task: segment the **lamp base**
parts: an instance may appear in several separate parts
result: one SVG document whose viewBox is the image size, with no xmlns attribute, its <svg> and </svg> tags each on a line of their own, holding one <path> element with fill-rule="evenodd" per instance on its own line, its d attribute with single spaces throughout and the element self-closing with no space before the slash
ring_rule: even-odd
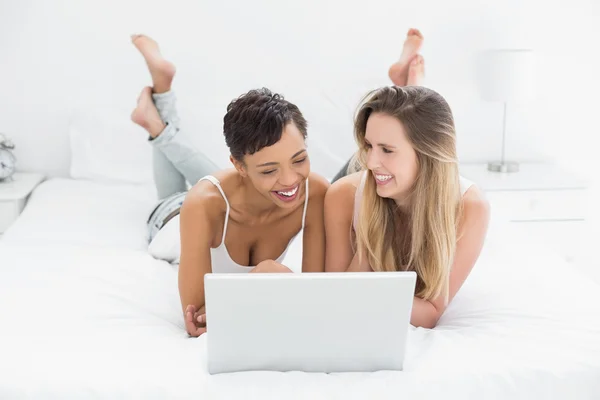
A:
<svg viewBox="0 0 600 400">
<path fill-rule="evenodd" d="M 516 162 L 492 162 L 488 163 L 488 171 L 500 173 L 514 173 L 519 171 L 519 164 Z"/>
</svg>

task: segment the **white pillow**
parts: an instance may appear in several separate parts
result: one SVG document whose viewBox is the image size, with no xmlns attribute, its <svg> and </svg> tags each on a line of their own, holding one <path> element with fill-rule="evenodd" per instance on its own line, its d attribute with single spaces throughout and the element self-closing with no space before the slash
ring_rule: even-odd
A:
<svg viewBox="0 0 600 400">
<path fill-rule="evenodd" d="M 181 251 L 180 228 L 180 215 L 176 215 L 160 230 L 159 230 L 148 247 L 148 251 L 150 255 L 157 259 L 164 260 L 174 264 L 179 264 Z"/>
<path fill-rule="evenodd" d="M 69 133 L 71 152 L 70 176 L 74 179 L 83 179 L 107 183 L 148 184 L 153 183 L 152 162 L 152 150 L 150 145 L 147 141 L 148 135 L 145 130 L 132 122 L 130 118 L 130 111 L 118 110 L 107 108 L 95 108 L 86 110 L 75 110 L 72 115 L 69 126 Z"/>
</svg>

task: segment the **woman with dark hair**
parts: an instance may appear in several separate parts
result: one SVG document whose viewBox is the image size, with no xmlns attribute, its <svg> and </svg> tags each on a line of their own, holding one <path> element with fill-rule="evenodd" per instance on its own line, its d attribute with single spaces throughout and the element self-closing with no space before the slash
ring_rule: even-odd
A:
<svg viewBox="0 0 600 400">
<path fill-rule="evenodd" d="M 193 147 L 180 129 L 171 84 L 176 68 L 161 56 L 156 42 L 145 36 L 134 36 L 133 42 L 145 58 L 153 80 L 153 87 L 143 89 L 131 119 L 147 131 L 154 150 L 154 175 L 160 202 L 149 218 L 149 251 L 153 256 L 179 264 L 179 290 L 188 333 L 195 337 L 206 331 L 204 311 L 204 277 L 206 273 L 242 272 L 324 272 L 325 240 L 323 208 L 325 193 L 329 184 L 326 179 L 310 172 L 310 160 L 306 149 L 307 123 L 297 106 L 266 89 L 252 90 L 229 103 L 224 119 L 224 137 L 231 154 L 230 159 L 234 168 L 220 171 L 204 154 Z M 302 255 L 301 266 L 283 265 L 286 253 L 292 245 L 299 246 Z M 193 186 L 187 191 L 187 183 Z"/>
</svg>

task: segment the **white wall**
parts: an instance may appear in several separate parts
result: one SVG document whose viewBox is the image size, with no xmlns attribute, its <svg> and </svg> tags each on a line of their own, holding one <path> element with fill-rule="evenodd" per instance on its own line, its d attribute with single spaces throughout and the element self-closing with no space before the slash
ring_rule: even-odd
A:
<svg viewBox="0 0 600 400">
<path fill-rule="evenodd" d="M 188 128 L 198 132 L 198 141 L 225 166 L 228 156 L 221 136 L 222 116 L 229 100 L 253 87 L 266 86 L 281 92 L 301 108 L 309 120 L 311 153 L 315 170 L 330 175 L 352 151 L 351 117 L 360 96 L 368 89 L 387 84 L 387 66 L 399 55 L 406 30 L 412 26 L 420 28 L 427 38 L 422 52 L 426 59 L 427 85 L 441 92 L 453 106 L 459 137 L 459 153 L 462 161 L 485 161 L 499 156 L 502 106 L 479 101 L 474 74 L 476 51 L 491 47 L 533 47 L 537 53 L 538 100 L 534 104 L 510 108 L 508 153 L 519 160 L 553 159 L 582 161 L 574 166 L 586 173 L 586 161 L 598 154 L 588 141 L 600 134 L 596 120 L 600 87 L 598 45 L 600 35 L 597 0 L 545 1 L 483 1 L 475 0 L 437 1 L 379 0 L 361 1 L 333 0 L 277 1 L 261 0 L 228 2 L 132 0 L 76 1 L 21 0 L 0 2 L 0 75 L 4 78 L 0 87 L 0 132 L 7 132 L 17 143 L 20 169 L 43 171 L 52 175 L 67 175 L 69 163 L 67 132 L 69 114 L 74 107 L 114 108 L 126 118 L 141 88 L 151 82 L 141 59 L 129 42 L 129 33 L 144 32 L 157 37 L 163 50 L 178 66 L 176 85 L 182 114 Z"/>
</svg>

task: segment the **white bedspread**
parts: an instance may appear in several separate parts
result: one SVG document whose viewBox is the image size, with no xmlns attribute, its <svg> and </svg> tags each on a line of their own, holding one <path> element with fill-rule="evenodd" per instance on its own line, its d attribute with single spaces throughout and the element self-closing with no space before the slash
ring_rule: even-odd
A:
<svg viewBox="0 0 600 400">
<path fill-rule="evenodd" d="M 264 399 L 349 399 L 353 398 L 434 399 L 596 399 L 600 397 L 600 287 L 578 274 L 550 253 L 541 251 L 506 231 L 493 232 L 475 270 L 434 330 L 414 329 L 410 331 L 405 372 L 327 374 L 253 372 L 208 376 L 205 355 L 206 336 L 191 340 L 184 331 L 177 290 L 177 270 L 164 262 L 155 260 L 145 253 L 143 242 L 145 216 L 141 209 L 154 203 L 141 188 L 125 188 L 130 197 L 113 202 L 123 188 L 89 189 L 95 184 L 58 180 L 48 182 L 37 191 L 22 218 L 0 243 L 0 398 L 129 398 Z M 60 192 L 77 194 L 79 202 L 75 207 L 60 206 Z M 89 216 L 85 205 L 111 204 L 111 208 Z M 63 222 L 50 227 L 42 215 L 54 215 L 50 220 Z M 58 215 L 69 210 L 69 217 Z"/>
</svg>

